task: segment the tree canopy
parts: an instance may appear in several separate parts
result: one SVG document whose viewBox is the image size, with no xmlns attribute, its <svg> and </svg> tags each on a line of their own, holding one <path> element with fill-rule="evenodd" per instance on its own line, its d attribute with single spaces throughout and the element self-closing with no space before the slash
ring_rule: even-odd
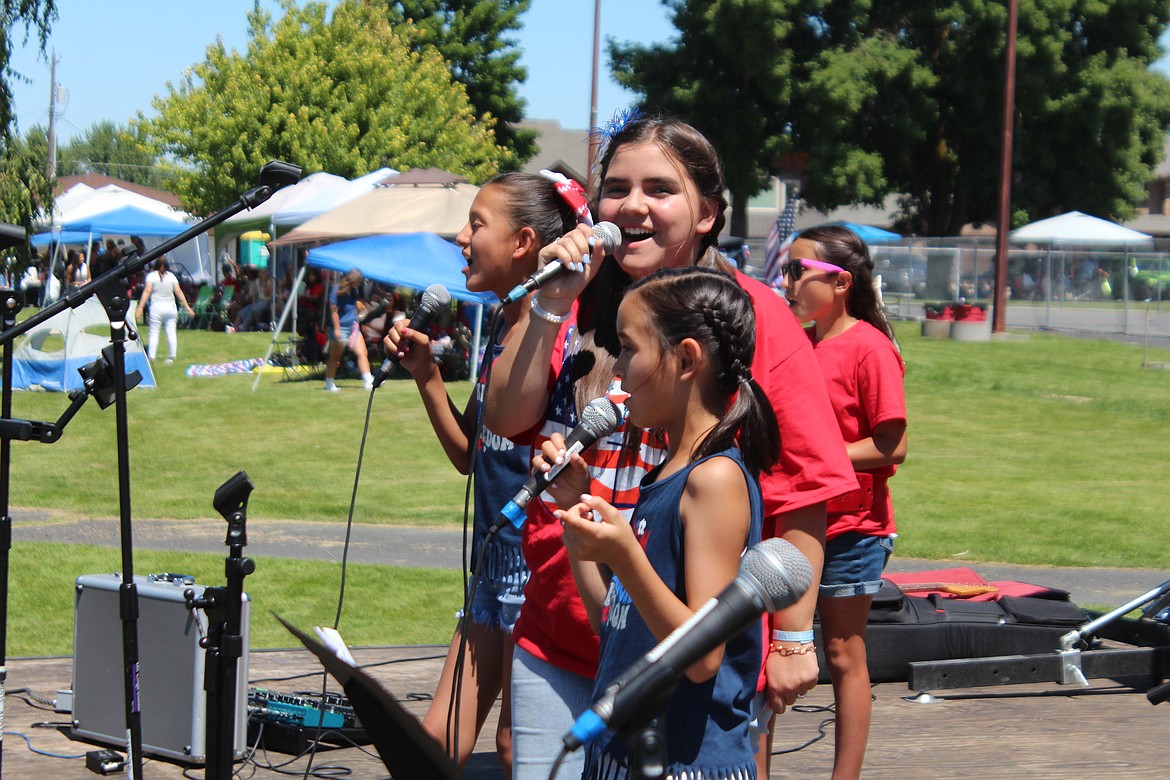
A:
<svg viewBox="0 0 1170 780">
<path fill-rule="evenodd" d="M 649 46 L 608 42 L 615 80 L 642 95 L 642 106 L 650 112 L 683 118 L 705 134 L 721 153 L 732 204 L 731 233 L 746 236 L 746 200 L 760 190 L 770 161 L 790 148 L 791 142 L 785 131 L 791 120 L 797 53 L 785 43 L 792 40 L 796 0 L 670 0 L 673 22 L 680 34 L 671 43 Z"/>
<path fill-rule="evenodd" d="M 58 148 L 57 161 L 57 172 L 59 176 L 78 175 L 93 172 L 100 173 L 130 182 L 158 188 L 163 186 L 164 172 L 161 161 L 153 149 L 149 140 L 142 137 L 142 128 L 137 126 L 120 126 L 112 121 L 105 120 L 96 123 L 82 133 Z"/>
<path fill-rule="evenodd" d="M 0 75 L 0 133 L 3 141 L 8 141 L 11 136 L 12 122 L 12 93 L 9 85 L 11 79 L 20 75 L 12 71 L 11 60 L 14 38 L 21 35 L 25 41 L 30 35 L 36 37 L 42 53 L 46 44 L 52 21 L 57 18 L 55 0 L 0 0 Z"/>
<path fill-rule="evenodd" d="M 51 23 L 56 17 L 55 0 L 0 0 L 0 220 L 30 228 L 34 214 L 52 203 L 52 187 L 46 175 L 42 156 L 38 158 L 35 150 L 22 140 L 13 138 L 12 92 L 9 85 L 12 78 L 20 78 L 11 68 L 11 58 L 14 35 L 35 36 L 43 53 Z M 37 159 L 41 160 L 40 169 L 35 168 Z"/>
<path fill-rule="evenodd" d="M 529 8 L 531 0 L 385 0 L 392 27 L 409 20 L 421 31 L 416 48 L 426 45 L 434 46 L 449 64 L 453 77 L 465 86 L 469 100 L 478 115 L 494 117 L 496 142 L 509 150 L 508 158 L 502 162 L 502 169 L 515 170 L 535 154 L 537 132 L 515 127 L 523 118 L 524 101 L 518 94 L 516 86 L 527 78 L 527 71 L 519 64 L 520 54 L 516 41 L 507 35 L 521 28 L 520 15 Z"/>
<path fill-rule="evenodd" d="M 227 51 L 221 41 L 209 47 L 204 61 L 192 67 L 177 87 L 167 83 L 168 94 L 155 99 L 156 118 L 136 120 L 161 151 L 179 163 L 170 185 L 188 211 L 206 215 L 228 205 L 254 184 L 261 165 L 274 158 L 301 165 L 307 173 L 325 170 L 351 179 L 386 165 L 400 169 L 436 166 L 481 181 L 496 172 L 506 153 L 494 143 L 491 118 L 479 119 L 437 51 L 430 47 L 414 50 L 416 31 L 407 23 L 392 30 L 382 10 L 356 0 L 341 0 L 330 15 L 324 3 L 297 4 L 284 0 L 282 18 L 276 22 L 257 5 L 249 14 L 249 41 L 246 52 Z"/>
<path fill-rule="evenodd" d="M 677 114 L 708 133 L 724 158 L 734 199 L 743 198 L 738 182 L 776 170 L 778 152 L 790 147 L 808 159 L 801 197 L 822 210 L 859 202 L 880 205 L 889 195 L 901 195 L 903 227 L 923 235 L 954 235 L 967 222 L 994 222 L 997 202 L 1007 10 L 1002 0 L 892 0 L 882 3 L 848 0 L 669 0 L 681 38 L 671 47 L 610 46 L 620 81 L 640 93 L 645 107 Z M 1150 67 L 1162 53 L 1157 42 L 1170 23 L 1170 3 L 1149 0 L 1020 0 L 1013 190 L 1014 217 L 1017 223 L 1074 209 L 1117 218 L 1130 217 L 1159 158 L 1170 122 L 1170 81 Z M 662 76 L 669 66 L 681 69 L 675 86 Z M 740 29 L 739 47 L 724 20 L 731 18 Z M 688 55 L 705 67 L 685 68 Z M 767 84 L 764 96 L 750 87 Z M 710 129 L 715 124 L 747 126 Z"/>
</svg>

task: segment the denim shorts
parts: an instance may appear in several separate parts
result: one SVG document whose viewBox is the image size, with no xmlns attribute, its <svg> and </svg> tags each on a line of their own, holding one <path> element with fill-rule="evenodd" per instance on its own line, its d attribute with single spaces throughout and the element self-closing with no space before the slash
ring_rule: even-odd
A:
<svg viewBox="0 0 1170 780">
<path fill-rule="evenodd" d="M 529 576 L 529 572 L 518 549 L 501 548 L 501 555 L 490 555 L 484 563 L 482 575 L 479 579 L 470 609 L 472 622 L 492 628 L 499 627 L 510 635 L 519 616 L 524 599 L 523 591 Z M 468 588 L 472 587 L 469 580 Z"/>
<path fill-rule="evenodd" d="M 870 536 L 857 533 L 845 533 L 826 542 L 824 564 L 819 594 L 824 597 L 847 597 L 876 594 L 880 588 L 881 575 L 893 550 L 895 535 L 887 537 Z"/>
</svg>

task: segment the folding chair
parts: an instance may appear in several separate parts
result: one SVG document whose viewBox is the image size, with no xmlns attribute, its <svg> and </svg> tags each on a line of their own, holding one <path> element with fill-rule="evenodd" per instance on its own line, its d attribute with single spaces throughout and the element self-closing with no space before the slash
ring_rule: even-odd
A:
<svg viewBox="0 0 1170 780">
<path fill-rule="evenodd" d="M 212 300 L 215 292 L 214 286 L 205 284 L 200 287 L 195 300 L 192 306 L 194 313 L 194 320 L 191 327 L 198 328 L 206 328 L 215 309 Z"/>
</svg>

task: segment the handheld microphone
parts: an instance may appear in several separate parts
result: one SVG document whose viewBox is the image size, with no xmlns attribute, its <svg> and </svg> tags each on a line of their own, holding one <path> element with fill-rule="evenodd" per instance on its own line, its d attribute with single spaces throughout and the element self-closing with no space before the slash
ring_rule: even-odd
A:
<svg viewBox="0 0 1170 780">
<path fill-rule="evenodd" d="M 414 330 L 422 330 L 426 328 L 435 315 L 450 303 L 451 297 L 447 289 L 442 284 L 431 284 L 424 292 L 419 303 L 410 320 L 408 327 Z M 396 354 L 390 354 L 373 374 L 372 388 L 376 389 L 382 384 L 388 374 L 399 359 Z"/>
<path fill-rule="evenodd" d="M 604 396 L 595 399 L 588 404 L 582 413 L 580 421 L 566 439 L 566 455 L 561 465 L 555 465 L 547 472 L 535 472 L 512 500 L 503 508 L 492 527 L 491 532 L 497 532 L 509 522 L 519 529 L 525 521 L 525 507 L 533 497 L 539 495 L 568 464 L 572 454 L 581 452 L 591 446 L 599 439 L 615 432 L 625 417 L 625 409 Z"/>
<path fill-rule="evenodd" d="M 717 596 L 704 605 L 657 646 L 615 680 L 562 738 L 566 749 L 572 751 L 595 739 L 608 729 L 622 730 L 629 723 L 652 717 L 663 698 L 671 694 L 684 672 L 698 660 L 748 627 L 764 612 L 773 612 L 795 603 L 809 588 L 813 577 L 811 564 L 797 548 L 783 539 L 772 538 L 755 545 L 744 554 L 737 578 Z"/>
<path fill-rule="evenodd" d="M 531 275 L 521 284 L 512 289 L 501 301 L 501 305 L 507 305 L 533 292 L 569 270 L 558 260 L 547 264 L 535 273 Z M 616 225 L 610 222 L 599 222 L 593 226 L 594 235 L 601 241 L 606 253 L 611 253 L 621 244 L 621 231 Z"/>
</svg>

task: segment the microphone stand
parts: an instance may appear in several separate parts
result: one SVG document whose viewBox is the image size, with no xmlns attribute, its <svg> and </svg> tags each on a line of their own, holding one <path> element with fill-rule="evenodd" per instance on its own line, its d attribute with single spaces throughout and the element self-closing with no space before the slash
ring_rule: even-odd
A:
<svg viewBox="0 0 1170 780">
<path fill-rule="evenodd" d="M 665 777 L 668 760 L 665 729 L 666 707 L 676 687 L 677 682 L 639 706 L 638 713 L 618 734 L 626 744 L 628 755 L 628 777 L 632 780 L 658 780 Z"/>
<path fill-rule="evenodd" d="M 0 433 L 0 724 L 3 724 L 4 694 L 7 674 L 6 665 L 9 561 L 12 535 L 12 518 L 9 512 L 9 496 L 10 474 L 9 466 L 11 438 L 5 428 Z M 3 385 L 0 391 L 0 416 L 6 419 L 11 416 L 13 363 L 12 358 L 13 346 L 7 342 L 3 347 L 2 381 Z M 6 329 L 14 325 L 16 317 L 24 304 L 22 290 L 7 290 L 3 293 L 2 307 L 3 325 Z M 2 773 L 3 739 L 3 729 L 0 727 L 0 773 Z"/>
<path fill-rule="evenodd" d="M 243 652 L 242 618 L 243 584 L 244 578 L 255 571 L 255 561 L 242 556 L 242 548 L 247 545 L 246 522 L 246 505 L 253 486 L 245 471 L 240 471 L 216 490 L 213 505 L 229 524 L 225 543 L 229 548 L 229 556 L 225 561 L 226 587 L 205 588 L 200 598 L 195 598 L 194 590 L 189 589 L 184 592 L 187 609 L 203 608 L 208 620 L 208 634 L 199 643 L 206 650 L 204 688 L 206 692 L 206 780 L 228 780 L 232 775 L 237 694 L 238 664 Z"/>
<path fill-rule="evenodd" d="M 19 324 L 7 325 L 0 337 L 5 363 L 6 382 L 4 392 L 11 392 L 11 343 L 19 336 L 68 308 L 75 308 L 96 294 L 109 315 L 111 331 L 110 364 L 114 379 L 114 401 L 116 409 L 122 574 L 122 583 L 119 589 L 119 609 L 122 626 L 125 708 L 128 737 L 129 763 L 133 780 L 142 780 L 142 741 L 138 675 L 139 667 L 137 622 L 138 614 L 138 593 L 133 578 L 133 553 L 131 520 L 128 431 L 124 343 L 127 337 L 126 316 L 131 304 L 122 279 L 136 273 L 156 258 L 210 229 L 246 208 L 252 208 L 268 199 L 276 190 L 299 181 L 301 170 L 298 165 L 273 160 L 262 167 L 258 186 L 243 194 L 235 203 L 141 255 L 131 251 L 112 268 L 81 287 L 70 290 L 57 301 Z M 0 451 L 0 472 L 6 484 L 10 465 L 8 449 L 4 446 Z M 7 538 L 0 539 L 6 549 L 10 547 L 11 520 L 6 518 Z M 3 588 L 7 594 L 7 570 L 5 566 Z"/>
</svg>

